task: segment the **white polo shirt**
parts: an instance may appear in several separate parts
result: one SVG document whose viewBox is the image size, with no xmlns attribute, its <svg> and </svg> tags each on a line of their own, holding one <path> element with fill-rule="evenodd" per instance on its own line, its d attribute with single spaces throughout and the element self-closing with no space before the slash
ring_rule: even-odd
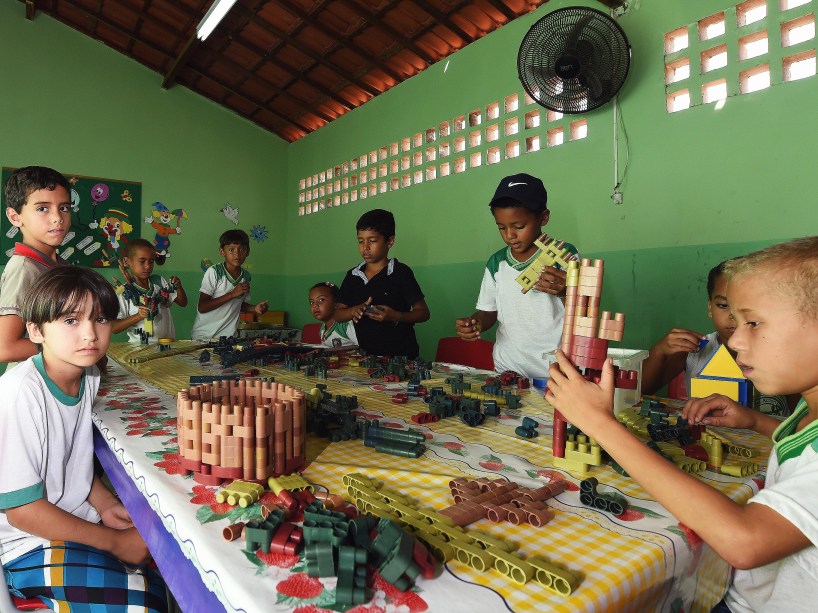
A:
<svg viewBox="0 0 818 613">
<path fill-rule="evenodd" d="M 511 254 L 508 246 L 491 255 L 486 265 L 476 308 L 483 311 L 496 311 L 498 324 L 493 354 L 496 371 L 512 370 L 528 378 L 547 376 L 547 365 L 542 357 L 544 353 L 555 350 L 559 346 L 564 320 L 564 305 L 559 297 L 534 290 L 524 294 L 516 279 L 538 253 L 525 262 L 518 262 Z M 578 258 L 578 252 L 573 245 L 565 243 L 566 250 Z"/>
</svg>

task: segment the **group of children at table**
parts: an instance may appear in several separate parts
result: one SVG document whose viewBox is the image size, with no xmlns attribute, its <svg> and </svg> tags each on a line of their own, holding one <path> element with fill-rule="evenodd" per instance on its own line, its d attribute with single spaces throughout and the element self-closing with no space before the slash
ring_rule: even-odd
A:
<svg viewBox="0 0 818 613">
<path fill-rule="evenodd" d="M 818 237 L 798 239 L 722 263 L 711 271 L 708 281 L 708 311 L 717 330 L 707 336 L 688 329 L 673 329 L 653 348 L 643 366 L 643 389 L 653 392 L 682 372 L 692 373 L 707 351 L 726 343 L 747 378 L 768 398 L 801 395 L 791 415 L 783 419 L 745 407 L 719 394 L 686 402 L 682 413 L 691 423 L 751 429 L 773 439 L 765 488 L 743 506 L 672 465 L 631 435 L 613 416 L 613 364 L 607 359 L 600 383 L 586 382 L 562 352 L 546 373 L 541 355 L 559 345 L 567 273 L 555 267 L 544 267 L 532 292 L 524 293 L 514 280 L 537 254 L 536 240 L 549 220 L 546 191 L 540 179 L 524 174 L 503 178 L 488 206 L 506 246 L 490 257 L 485 269 L 474 315 L 455 320 L 457 336 L 471 341 L 498 323 L 494 353 L 496 369 L 550 377 L 546 398 L 573 424 L 592 437 L 655 499 L 695 532 L 736 569 L 730 589 L 715 611 L 808 610 L 818 596 L 818 397 Z M 145 307 L 118 298 L 111 285 L 95 271 L 67 265 L 56 253 L 70 225 L 70 186 L 59 173 L 39 166 L 17 170 L 4 185 L 8 220 L 23 234 L 0 280 L 0 360 L 22 362 L 0 378 L 0 562 L 12 594 L 38 597 L 51 608 L 103 602 L 110 611 L 126 611 L 129 604 L 164 611 L 165 597 L 161 579 L 149 566 L 150 554 L 121 502 L 94 476 L 90 412 L 101 377 L 97 364 L 103 360 L 113 332 L 135 329 L 148 315 Z M 362 263 L 348 271 L 340 287 L 325 281 L 310 288 L 310 311 L 322 324 L 322 341 L 328 345 L 357 344 L 376 354 L 416 356 L 419 350 L 412 326 L 431 317 L 424 295 L 410 268 L 388 255 L 395 241 L 394 217 L 386 210 L 365 213 L 356 224 Z M 225 261 L 206 270 L 192 337 L 207 338 L 234 332 L 239 311 L 265 312 L 266 303 L 250 303 L 250 275 L 242 266 L 250 250 L 246 234 L 236 229 L 222 234 L 220 251 Z M 130 242 L 125 260 L 137 289 L 149 296 L 161 289 L 163 297 L 153 321 L 158 335 L 174 336 L 170 305 L 188 303 L 179 279 L 153 275 L 154 252 L 152 244 L 136 239 Z M 779 400 L 776 412 L 787 413 L 785 400 Z M 569 252 L 578 258 L 577 249 L 566 243 Z"/>
</svg>

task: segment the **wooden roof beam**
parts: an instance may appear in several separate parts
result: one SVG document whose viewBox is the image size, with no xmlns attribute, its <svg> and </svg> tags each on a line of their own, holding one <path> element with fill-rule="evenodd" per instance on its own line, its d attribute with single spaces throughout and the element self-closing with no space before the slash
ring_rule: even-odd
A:
<svg viewBox="0 0 818 613">
<path fill-rule="evenodd" d="M 296 5 L 288 0 L 277 0 L 278 4 L 282 6 L 287 10 L 309 24 L 309 25 L 335 41 L 337 45 L 343 46 L 350 51 L 358 55 L 372 66 L 375 66 L 397 82 L 401 82 L 403 78 L 386 65 L 377 57 L 363 49 L 352 41 L 348 40 L 339 33 L 323 25 L 314 17 L 315 13 L 311 14 L 306 12 Z"/>
<path fill-rule="evenodd" d="M 283 89 L 266 79 L 248 70 L 234 61 L 222 55 L 218 55 L 215 51 L 203 48 L 203 52 L 210 56 L 217 56 L 217 60 L 227 63 L 231 69 L 245 77 L 245 81 L 251 79 L 256 79 L 262 82 L 268 87 L 276 92 L 277 95 L 290 98 L 303 108 L 309 108 L 310 104 L 305 100 Z M 315 111 L 315 114 L 328 123 L 337 118 Z M 275 98 L 274 96 L 258 104 L 266 108 L 271 100 Z"/>
<path fill-rule="evenodd" d="M 458 26 L 445 14 L 433 7 L 424 0 L 412 0 L 412 2 L 448 29 L 457 36 L 462 39 L 465 44 L 469 44 L 475 40 L 475 37 L 467 33 Z"/>
<path fill-rule="evenodd" d="M 277 67 L 287 73 L 292 80 L 281 88 L 286 89 L 297 80 L 302 81 L 314 89 L 331 99 L 347 111 L 352 110 L 356 105 L 352 102 L 344 99 L 340 97 L 334 92 L 319 82 L 307 75 L 303 74 L 279 58 L 274 56 L 260 48 L 253 43 L 239 36 L 233 39 L 238 43 L 246 47 L 261 57 L 261 61 L 255 65 L 251 72 L 254 72 L 264 60 L 274 61 Z M 267 102 L 273 99 L 269 98 Z"/>
<path fill-rule="evenodd" d="M 259 101 L 254 100 L 247 95 L 237 91 L 231 86 L 217 79 L 211 75 L 204 74 L 203 72 L 192 66 L 188 69 L 197 74 L 200 78 L 204 78 L 212 81 L 233 95 L 248 102 L 256 108 L 254 114 L 260 110 L 266 111 L 274 115 L 288 123 L 294 125 L 306 133 L 310 133 L 312 129 L 305 126 L 298 121 L 291 118 L 275 110 L 262 105 Z"/>
<path fill-rule="evenodd" d="M 153 45 L 149 45 L 138 38 L 136 34 L 124 29 L 123 27 L 101 15 L 98 15 L 90 12 L 82 6 L 71 2 L 67 2 L 73 9 L 79 12 L 88 18 L 97 20 L 102 24 L 110 28 L 128 39 L 143 43 L 170 59 L 174 58 L 173 50 L 163 49 Z M 65 24 L 55 12 L 52 16 L 59 21 Z M 76 24 L 67 24 L 76 29 Z M 91 30 L 86 33 L 91 37 Z M 56 0 L 54 0 L 54 4 L 56 5 Z M 159 25 L 155 22 L 152 23 Z"/>
<path fill-rule="evenodd" d="M 371 22 L 376 26 L 385 31 L 405 48 L 409 50 L 417 56 L 428 65 L 438 61 L 440 58 L 435 59 L 421 48 L 411 39 L 407 37 L 384 21 L 379 14 L 371 13 L 368 8 L 363 6 L 356 0 L 346 0 L 347 6 L 360 16 Z M 381 14 L 394 7 L 394 3 L 390 2 L 378 12 Z"/>
<path fill-rule="evenodd" d="M 161 86 L 164 89 L 169 89 L 174 83 L 181 70 L 185 68 L 190 58 L 199 46 L 200 42 L 194 30 L 194 32 L 185 43 L 180 53 L 174 60 L 169 70 L 165 74 Z"/>
<path fill-rule="evenodd" d="M 300 43 L 289 35 L 271 24 L 253 14 L 251 18 L 253 22 L 277 37 L 284 40 L 309 57 L 315 62 L 323 65 L 338 74 L 351 84 L 366 92 L 373 97 L 378 95 L 382 92 L 371 86 L 361 81 L 349 73 L 342 67 L 333 62 L 310 50 L 303 47 L 303 43 Z M 238 9 L 240 12 L 249 10 L 237 3 L 233 10 Z"/>
</svg>

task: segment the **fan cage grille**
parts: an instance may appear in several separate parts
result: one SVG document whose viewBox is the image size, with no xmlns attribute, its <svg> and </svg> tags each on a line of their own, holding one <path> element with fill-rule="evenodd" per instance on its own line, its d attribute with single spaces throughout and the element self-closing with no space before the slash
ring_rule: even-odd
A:
<svg viewBox="0 0 818 613">
<path fill-rule="evenodd" d="M 629 71 L 631 55 L 630 45 L 619 24 L 603 12 L 587 7 L 569 7 L 553 11 L 536 22 L 523 39 L 518 55 L 518 73 L 523 87 L 537 103 L 551 110 L 572 114 L 587 112 L 603 105 L 613 98 L 622 86 Z"/>
</svg>

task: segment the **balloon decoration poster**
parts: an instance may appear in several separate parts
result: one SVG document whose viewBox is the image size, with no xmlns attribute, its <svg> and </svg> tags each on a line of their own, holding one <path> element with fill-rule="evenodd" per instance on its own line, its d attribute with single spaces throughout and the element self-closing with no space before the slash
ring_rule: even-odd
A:
<svg viewBox="0 0 818 613">
<path fill-rule="evenodd" d="M 117 259 L 123 255 L 129 240 L 140 237 L 142 224 L 141 207 L 142 183 L 66 174 L 71 188 L 71 226 L 57 251 L 60 256 L 71 264 L 89 267 L 117 267 Z M 6 208 L 4 192 L 2 198 L 3 215 L 0 225 L 0 264 L 5 265 L 12 254 L 16 242 L 23 242 L 18 227 L 13 226 L 5 214 Z M 3 185 L 14 170 L 10 168 L 2 168 Z"/>
</svg>

